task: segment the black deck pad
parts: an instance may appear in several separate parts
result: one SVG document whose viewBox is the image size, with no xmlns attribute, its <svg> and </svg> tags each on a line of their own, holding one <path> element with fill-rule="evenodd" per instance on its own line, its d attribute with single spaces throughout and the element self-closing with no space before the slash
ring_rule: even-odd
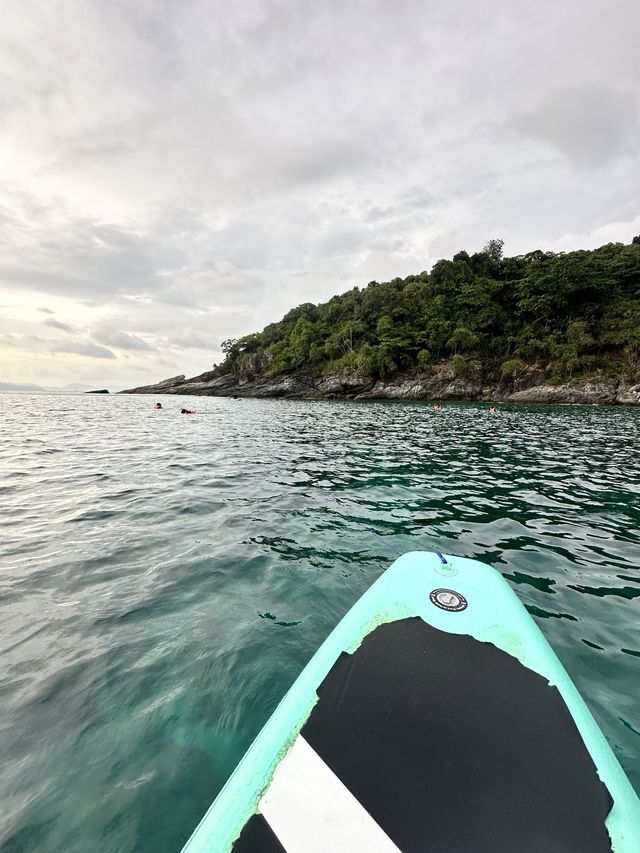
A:
<svg viewBox="0 0 640 853">
<path fill-rule="evenodd" d="M 302 735 L 404 853 L 580 853 L 609 853 L 611 846 L 604 822 L 613 804 L 558 690 L 513 657 L 489 643 L 439 630 L 416 617 L 381 625 L 368 635 L 354 654 L 341 654 L 319 689 L 319 700 L 303 729 Z"/>
<path fill-rule="evenodd" d="M 254 814 L 245 825 L 240 836 L 233 845 L 233 853 L 286 853 L 285 849 L 277 838 L 262 815 Z"/>
</svg>

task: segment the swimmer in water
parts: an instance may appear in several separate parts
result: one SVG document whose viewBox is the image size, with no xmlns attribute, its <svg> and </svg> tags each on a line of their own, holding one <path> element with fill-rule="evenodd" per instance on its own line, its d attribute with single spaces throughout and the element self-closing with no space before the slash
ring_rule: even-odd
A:
<svg viewBox="0 0 640 853">
<path fill-rule="evenodd" d="M 162 409 L 162 404 L 158 402 L 157 402 L 153 404 L 153 408 L 156 409 Z"/>
<path fill-rule="evenodd" d="M 497 411 L 496 408 L 497 407 L 491 407 L 489 411 L 491 412 L 489 413 L 495 413 Z"/>
<path fill-rule="evenodd" d="M 189 408 L 182 408 L 181 411 L 182 414 L 196 414 L 196 410 Z"/>
</svg>

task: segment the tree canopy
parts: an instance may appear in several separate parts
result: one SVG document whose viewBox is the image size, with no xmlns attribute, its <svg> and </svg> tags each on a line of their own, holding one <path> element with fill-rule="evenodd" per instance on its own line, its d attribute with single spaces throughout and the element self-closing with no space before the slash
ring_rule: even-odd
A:
<svg viewBox="0 0 640 853">
<path fill-rule="evenodd" d="M 303 368 L 318 372 L 355 371 L 377 378 L 412 369 L 425 371 L 438 361 L 450 360 L 457 374 L 471 376 L 483 372 L 512 379 L 529 364 L 544 364 L 560 379 L 595 370 L 607 370 L 637 376 L 640 369 L 640 237 L 630 244 L 610 243 L 595 250 L 555 253 L 538 250 L 514 257 L 503 257 L 503 240 L 492 239 L 482 251 L 471 255 L 461 250 L 450 260 L 438 260 L 430 271 L 383 283 L 373 281 L 363 288 L 356 287 L 317 306 L 308 302 L 289 311 L 281 321 L 268 325 L 262 332 L 223 342 L 224 362 L 215 368 L 218 374 L 241 371 L 255 374 L 293 371 Z"/>
</svg>

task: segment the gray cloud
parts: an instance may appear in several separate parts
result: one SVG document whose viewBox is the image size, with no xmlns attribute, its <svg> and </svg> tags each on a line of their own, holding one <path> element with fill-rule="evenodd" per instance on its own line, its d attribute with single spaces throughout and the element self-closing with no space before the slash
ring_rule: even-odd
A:
<svg viewBox="0 0 640 853">
<path fill-rule="evenodd" d="M 46 339 L 36 335 L 18 334 L 4 334 L 0 337 L 0 341 L 3 346 L 19 349 L 31 348 L 35 349 L 40 345 L 50 343 L 50 339 Z"/>
<path fill-rule="evenodd" d="M 43 325 L 57 329 L 63 331 L 67 333 L 73 333 L 76 331 L 70 326 L 52 317 L 42 322 L 42 326 Z"/>
<path fill-rule="evenodd" d="M 21 350 L 25 350 L 31 353 L 45 354 L 68 353 L 86 356 L 91 358 L 110 359 L 115 359 L 115 354 L 108 349 L 83 338 L 70 339 L 66 338 L 48 338 L 32 334 L 0 334 L 0 346 Z"/>
<path fill-rule="evenodd" d="M 514 118 L 514 126 L 525 135 L 546 143 L 573 162 L 585 166 L 601 166 L 617 159 L 620 154 L 637 152 L 638 112 L 634 97 L 628 93 L 605 88 L 598 85 L 581 85 L 574 87 L 566 87 L 548 92 L 535 107 L 522 113 Z"/>
<path fill-rule="evenodd" d="M 114 353 L 107 348 L 95 344 L 89 341 L 81 340 L 77 341 L 70 341 L 56 342 L 51 348 L 51 353 L 73 353 L 93 358 L 108 359 L 115 359 Z"/>
<path fill-rule="evenodd" d="M 210 338 L 201 335 L 196 332 L 192 333 L 187 330 L 184 334 L 172 337 L 168 342 L 170 344 L 181 349 L 193 349 L 206 350 L 210 351 L 219 346 L 220 341 L 214 341 Z"/>
<path fill-rule="evenodd" d="M 189 0 L 177 5 L 83 2 L 44 17 L 38 0 L 10 0 L 2 7 L 5 38 L 0 94 L 3 121 L 3 156 L 0 162 L 0 295 L 24 330 L 9 346 L 19 375 L 18 352 L 54 346 L 48 339 L 35 342 L 42 312 L 65 318 L 48 328 L 90 329 L 95 343 L 82 338 L 74 354 L 109 359 L 108 369 L 129 385 L 154 379 L 158 368 L 195 373 L 217 358 L 218 341 L 260 328 L 300 302 L 321 300 L 355 285 L 428 269 L 435 260 L 463 248 L 478 249 L 492 235 L 505 237 L 507 250 L 516 253 L 536 247 L 592 245 L 598 238 L 629 239 L 640 209 L 638 54 L 639 5 L 629 0 L 593 5 L 571 0 L 540 10 L 524 3 L 360 0 L 309 5 L 301 0 Z"/>
<path fill-rule="evenodd" d="M 150 352 L 156 349 L 137 335 L 115 330 L 102 329 L 94 331 L 93 335 L 99 343 L 114 347 L 119 349 L 126 350 L 145 351 Z"/>
</svg>

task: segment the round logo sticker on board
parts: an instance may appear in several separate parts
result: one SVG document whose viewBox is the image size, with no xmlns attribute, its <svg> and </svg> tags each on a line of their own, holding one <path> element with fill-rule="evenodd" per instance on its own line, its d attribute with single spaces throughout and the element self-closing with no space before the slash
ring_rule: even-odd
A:
<svg viewBox="0 0 640 853">
<path fill-rule="evenodd" d="M 430 599 L 433 604 L 441 609 L 448 611 L 461 611 L 467 608 L 467 600 L 463 595 L 450 589 L 435 589 L 430 594 Z"/>
</svg>

